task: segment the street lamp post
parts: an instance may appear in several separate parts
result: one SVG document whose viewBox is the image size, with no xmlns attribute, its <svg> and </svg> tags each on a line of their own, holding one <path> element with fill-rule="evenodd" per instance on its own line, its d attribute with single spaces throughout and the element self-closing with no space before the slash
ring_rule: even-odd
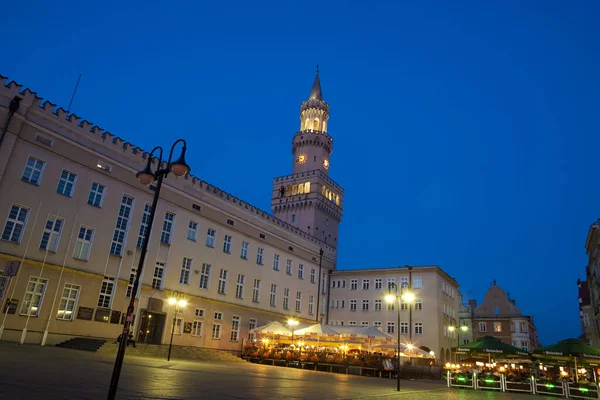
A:
<svg viewBox="0 0 600 400">
<path fill-rule="evenodd" d="M 400 352 L 401 332 L 400 328 L 401 312 L 401 305 L 403 300 L 408 303 L 412 302 L 414 299 L 414 295 L 410 292 L 404 293 L 404 290 L 408 288 L 408 283 L 402 283 L 400 287 L 400 291 L 398 291 L 398 286 L 394 283 L 390 281 L 388 288 L 389 292 L 385 297 L 386 303 L 392 304 L 398 301 L 397 320 L 397 382 L 397 391 L 400 391 Z M 407 344 L 407 349 L 412 350 L 412 344 Z M 394 288 L 394 294 L 392 294 L 392 288 Z"/>
<path fill-rule="evenodd" d="M 455 326 L 451 325 L 446 329 L 451 332 L 457 331 L 457 349 L 460 344 L 460 335 L 459 328 Z M 468 328 L 466 325 L 462 325 L 461 327 L 460 325 L 460 331 L 465 332 L 469 329 Z M 455 352 L 455 357 L 457 364 L 458 362 L 458 354 L 456 350 Z M 459 321 L 459 326 L 460 324 L 460 319 Z"/>
<path fill-rule="evenodd" d="M 147 228 L 144 237 L 137 270 L 127 311 L 122 333 L 123 340 L 119 343 L 118 351 L 112 373 L 107 400 L 114 400 L 116 395 L 125 352 L 134 313 L 135 299 L 137 296 L 141 273 L 143 268 L 148 247 L 149 238 L 152 228 L 163 179 L 171 172 L 176 176 L 180 177 L 186 175 L 191 170 L 185 159 L 185 154 L 187 149 L 185 140 L 179 138 L 171 147 L 168 160 L 165 167 L 162 167 L 163 161 L 163 151 L 162 147 L 158 146 L 153 149 L 148 156 L 146 168 L 136 174 L 136 178 L 144 185 L 149 185 L 156 180 L 156 187 L 154 191 L 153 201 L 151 209 Z M 172 161 L 173 151 L 176 145 L 181 142 L 183 143 L 182 151 L 180 156 L 176 161 Z M 154 152 L 158 150 L 159 152 L 158 164 L 154 173 L 151 167 Z"/>
<path fill-rule="evenodd" d="M 287 322 L 290 327 L 290 328 L 292 331 L 292 345 L 294 345 L 294 335 L 295 325 L 296 327 L 299 323 L 299 321 L 293 318 L 289 318 Z"/>
<path fill-rule="evenodd" d="M 177 315 L 179 311 L 183 310 L 187 304 L 187 300 L 178 298 L 183 295 L 181 292 L 175 291 L 174 293 L 175 297 L 169 298 L 169 304 L 174 307 L 174 313 L 173 317 L 172 330 L 171 334 L 167 361 L 170 361 L 174 332 L 176 321 Z M 179 328 L 182 329 L 182 327 Z"/>
</svg>

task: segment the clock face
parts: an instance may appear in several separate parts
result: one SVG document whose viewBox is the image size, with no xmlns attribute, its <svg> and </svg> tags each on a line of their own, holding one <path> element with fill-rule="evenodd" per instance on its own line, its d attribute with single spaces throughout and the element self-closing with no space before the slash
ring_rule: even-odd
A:
<svg viewBox="0 0 600 400">
<path fill-rule="evenodd" d="M 329 163 L 328 159 L 324 159 L 323 164 L 324 168 L 327 169 L 329 168 Z"/>
<path fill-rule="evenodd" d="M 306 155 L 302 154 L 298 156 L 296 160 L 298 164 L 302 164 L 305 163 L 306 159 Z"/>
</svg>

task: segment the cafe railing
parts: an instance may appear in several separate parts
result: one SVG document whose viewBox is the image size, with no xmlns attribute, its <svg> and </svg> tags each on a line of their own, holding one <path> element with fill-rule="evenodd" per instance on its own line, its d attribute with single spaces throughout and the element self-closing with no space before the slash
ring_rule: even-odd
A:
<svg viewBox="0 0 600 400">
<path fill-rule="evenodd" d="M 567 382 L 567 388 L 568 398 L 579 399 L 595 399 L 599 398 L 598 386 L 592 383 L 587 384 L 583 383 Z"/>
</svg>

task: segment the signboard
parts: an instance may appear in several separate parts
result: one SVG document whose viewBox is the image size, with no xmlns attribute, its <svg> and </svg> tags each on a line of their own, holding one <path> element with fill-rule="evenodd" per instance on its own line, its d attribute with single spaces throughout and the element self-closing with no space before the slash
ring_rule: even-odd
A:
<svg viewBox="0 0 600 400">
<path fill-rule="evenodd" d="M 149 298 L 148 300 L 148 304 L 147 311 L 152 312 L 162 312 L 163 306 L 163 300 L 156 298 Z"/>
<path fill-rule="evenodd" d="M 94 309 L 92 308 L 79 306 L 81 307 L 78 308 L 77 319 L 79 319 L 91 321 L 93 316 Z"/>
<path fill-rule="evenodd" d="M 8 261 L 5 266 L 4 273 L 4 275 L 9 276 L 16 276 L 17 273 L 20 265 L 20 261 Z"/>
<path fill-rule="evenodd" d="M 104 322 L 108 323 L 110 319 L 110 316 L 111 310 L 98 308 L 96 311 L 94 320 L 100 322 Z"/>
</svg>

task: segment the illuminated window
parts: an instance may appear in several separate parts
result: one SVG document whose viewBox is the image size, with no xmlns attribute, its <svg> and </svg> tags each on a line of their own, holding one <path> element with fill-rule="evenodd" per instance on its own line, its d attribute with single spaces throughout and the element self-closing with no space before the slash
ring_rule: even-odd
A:
<svg viewBox="0 0 600 400">
<path fill-rule="evenodd" d="M 285 194 L 286 196 L 290 196 L 291 194 L 291 186 L 289 185 L 287 185 L 285 190 Z"/>
<path fill-rule="evenodd" d="M 303 194 L 304 192 L 304 186 L 303 184 L 299 184 L 298 187 L 298 194 Z"/>
<path fill-rule="evenodd" d="M 298 194 L 298 189 L 297 185 L 293 185 L 292 188 L 292 195 L 294 195 Z"/>
<path fill-rule="evenodd" d="M 306 130 L 310 129 L 310 119 L 307 118 L 305 121 L 304 129 Z"/>
<path fill-rule="evenodd" d="M 502 327 L 500 322 L 494 322 L 494 332 L 502 332 Z"/>
<path fill-rule="evenodd" d="M 313 124 L 313 130 L 319 130 L 319 120 L 315 118 Z"/>
<path fill-rule="evenodd" d="M 310 182 L 306 182 L 305 184 L 304 182 L 304 193 L 310 193 Z"/>
<path fill-rule="evenodd" d="M 326 123 L 325 119 L 322 123 L 322 131 L 325 132 L 326 132 L 327 121 Z"/>
</svg>

